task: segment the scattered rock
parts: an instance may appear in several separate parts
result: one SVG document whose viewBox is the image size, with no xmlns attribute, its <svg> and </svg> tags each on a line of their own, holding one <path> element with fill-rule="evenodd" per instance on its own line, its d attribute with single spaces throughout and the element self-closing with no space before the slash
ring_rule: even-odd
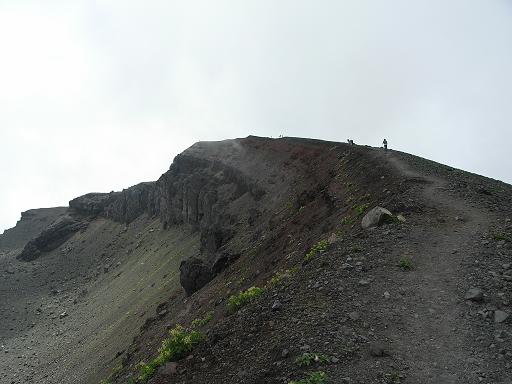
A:
<svg viewBox="0 0 512 384">
<path fill-rule="evenodd" d="M 382 344 L 376 343 L 372 343 L 370 346 L 369 351 L 371 356 L 376 357 L 382 357 L 386 355 L 387 355 L 385 348 Z"/>
<path fill-rule="evenodd" d="M 64 312 L 62 312 L 59 316 L 60 319 L 64 318 L 68 316 L 68 314 L 65 310 Z"/>
<path fill-rule="evenodd" d="M 273 311 L 277 311 L 281 309 L 282 305 L 280 302 L 281 301 L 275 300 L 271 308 Z"/>
<path fill-rule="evenodd" d="M 494 313 L 494 322 L 496 323 L 500 323 L 504 322 L 508 319 L 510 315 L 506 312 L 501 310 L 496 310 Z"/>
<path fill-rule="evenodd" d="M 158 313 L 159 318 L 160 317 L 162 317 L 166 315 L 168 311 L 166 309 L 164 309 L 160 311 Z"/>
<path fill-rule="evenodd" d="M 483 292 L 481 289 L 477 288 L 472 288 L 468 290 L 465 295 L 465 299 L 467 300 L 479 302 L 483 300 Z"/>
<path fill-rule="evenodd" d="M 163 376 L 172 376 L 176 374 L 177 372 L 178 364 L 175 362 L 168 362 L 159 369 L 159 374 Z"/>
<path fill-rule="evenodd" d="M 399 221 L 403 223 L 407 221 L 406 220 L 404 216 L 400 214 L 399 213 L 396 217 L 398 220 Z"/>
<path fill-rule="evenodd" d="M 393 222 L 393 217 L 392 213 L 388 210 L 384 208 L 380 207 L 375 207 L 368 212 L 363 218 L 361 224 L 362 228 L 367 229 L 379 226 L 389 222 Z"/>
</svg>

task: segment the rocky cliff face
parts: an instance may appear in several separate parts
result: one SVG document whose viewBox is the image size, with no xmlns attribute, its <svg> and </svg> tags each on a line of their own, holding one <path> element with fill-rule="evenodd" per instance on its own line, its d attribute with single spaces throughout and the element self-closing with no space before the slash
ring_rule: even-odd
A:
<svg viewBox="0 0 512 384">
<path fill-rule="evenodd" d="M 154 194 L 155 182 L 149 182 L 136 185 L 120 192 L 102 193 L 91 193 L 75 198 L 69 202 L 70 211 L 83 216 L 94 216 L 99 215 L 121 223 L 129 223 L 145 212 L 150 214 L 151 210 L 151 201 Z"/>
<path fill-rule="evenodd" d="M 212 268 L 218 272 L 227 261 L 236 258 L 236 252 L 218 252 L 232 237 L 234 224 L 238 219 L 229 213 L 231 204 L 242 197 L 246 200 L 257 201 L 265 194 L 265 190 L 259 187 L 252 177 L 210 151 L 208 144 L 199 143 L 175 158 L 169 170 L 155 182 L 144 182 L 119 192 L 103 193 L 90 193 L 71 200 L 69 204 L 69 216 L 44 231 L 27 245 L 20 256 L 21 260 L 32 260 L 40 256 L 42 252 L 48 251 L 61 244 L 73 233 L 85 227 L 92 217 L 101 216 L 119 222 L 128 224 L 143 214 L 159 217 L 164 229 L 174 225 L 187 225 L 200 232 L 201 256 L 193 265 L 199 269 L 183 268 L 191 273 L 190 278 L 206 283 L 211 275 Z M 205 264 L 200 266 L 197 262 L 201 259 Z M 231 148 L 232 141 L 224 143 Z M 237 146 L 239 150 L 247 151 L 241 146 Z M 198 284 L 192 283 L 194 287 Z"/>
<path fill-rule="evenodd" d="M 67 209 L 66 207 L 58 207 L 54 208 L 50 208 L 32 209 L 21 213 L 21 217 L 16 226 L 5 231 L 0 237 L 0 250 L 5 249 L 15 250 L 23 248 L 27 242 L 36 236 L 49 225 L 62 215 L 64 215 Z"/>
</svg>

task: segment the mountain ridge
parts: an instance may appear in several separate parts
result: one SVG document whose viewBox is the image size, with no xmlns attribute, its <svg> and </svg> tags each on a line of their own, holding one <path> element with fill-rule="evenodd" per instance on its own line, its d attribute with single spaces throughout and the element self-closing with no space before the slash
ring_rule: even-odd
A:
<svg viewBox="0 0 512 384">
<path fill-rule="evenodd" d="M 9 313 L 9 302 L 20 309 L 14 320 L 40 302 L 44 321 L 17 325 L 6 315 L 0 334 L 21 352 L 27 345 L 21 333 L 31 329 L 43 330 L 58 325 L 69 342 L 82 340 L 83 351 L 69 351 L 69 364 L 50 369 L 43 359 L 17 368 L 21 376 L 4 375 L 14 382 L 94 383 L 108 376 L 114 384 L 138 379 L 141 361 L 152 362 L 169 330 L 179 323 L 187 327 L 210 312 L 212 319 L 198 328 L 207 339 L 183 360 L 157 368 L 151 383 L 286 383 L 303 378 L 315 371 L 324 371 L 329 383 L 445 382 L 449 383 L 508 382 L 511 352 L 505 346 L 512 335 L 509 320 L 495 322 L 496 312 L 509 314 L 512 289 L 506 267 L 512 257 L 511 242 L 512 186 L 396 151 L 300 138 L 250 138 L 197 143 L 176 157 L 169 170 L 156 181 L 139 184 L 119 192 L 89 194 L 73 199 L 65 212 L 72 225 L 80 224 L 73 233 L 53 228 L 39 233 L 39 240 L 59 238 L 54 249 L 38 249 L 37 237 L 27 240 L 36 250 L 27 249 L 28 261 L 14 259 L 20 247 L 1 258 L 7 272 L 0 288 L 5 292 L 19 285 L 15 276 L 24 276 L 29 303 L 8 294 L 3 313 Z M 361 218 L 377 205 L 392 211 L 393 221 L 368 231 L 361 227 Z M 231 297 L 253 286 L 263 289 L 261 296 L 234 313 L 227 309 Z M 313 362 L 307 369 L 294 362 L 308 354 L 327 356 L 328 363 Z M 464 300 L 466 290 L 476 286 L 485 293 L 482 302 Z M 123 322 L 125 336 L 119 337 L 121 329 L 110 322 L 126 313 L 138 312 L 136 322 L 130 313 Z M 93 319 L 80 323 L 76 315 L 97 312 L 101 308 L 101 326 Z M 101 329 L 95 339 L 86 338 L 81 329 Z M 55 306 L 68 309 L 62 318 L 55 318 Z M 100 344 L 106 351 L 97 358 L 89 358 Z M 89 356 L 81 368 L 68 365 Z M 48 335 L 34 336 L 42 347 Z M 50 348 L 55 351 L 68 348 L 57 342 Z M 477 271 L 493 271 L 491 280 Z M 111 308 L 102 306 L 107 302 L 120 303 Z M 410 261 L 411 270 L 399 265 Z M 484 347 L 494 342 L 496 350 Z M 60 273 L 75 265 L 73 272 Z M 83 296 L 79 287 L 88 287 Z M 38 289 L 48 295 L 34 294 Z"/>
</svg>

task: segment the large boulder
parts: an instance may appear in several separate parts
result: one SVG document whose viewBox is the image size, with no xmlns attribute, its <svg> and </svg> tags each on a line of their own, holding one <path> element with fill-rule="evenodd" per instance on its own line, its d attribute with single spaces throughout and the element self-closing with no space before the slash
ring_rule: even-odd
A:
<svg viewBox="0 0 512 384">
<path fill-rule="evenodd" d="M 393 221 L 393 217 L 392 213 L 388 210 L 384 208 L 377 206 L 369 211 L 363 218 L 361 224 L 362 228 L 367 229 L 379 226 Z"/>
<path fill-rule="evenodd" d="M 201 288 L 209 282 L 213 277 L 213 275 L 209 267 L 205 264 L 203 260 L 194 257 L 183 261 L 180 266 L 180 282 L 186 293 L 190 295 Z"/>
</svg>

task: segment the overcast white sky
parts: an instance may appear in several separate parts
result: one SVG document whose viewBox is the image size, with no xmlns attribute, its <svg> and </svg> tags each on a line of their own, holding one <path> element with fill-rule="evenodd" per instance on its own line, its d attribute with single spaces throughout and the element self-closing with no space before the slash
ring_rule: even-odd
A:
<svg viewBox="0 0 512 384">
<path fill-rule="evenodd" d="M 508 0 L 372 0 L 248 0 L 160 1 L 0 0 L 0 231 L 14 225 L 23 210 L 66 204 L 71 198 L 92 191 L 118 190 L 139 182 L 157 179 L 169 166 L 173 157 L 196 141 L 241 137 L 251 134 L 276 137 L 281 134 L 344 141 L 349 137 L 360 143 L 378 146 L 385 136 L 394 148 L 512 183 L 512 2 Z"/>
</svg>

